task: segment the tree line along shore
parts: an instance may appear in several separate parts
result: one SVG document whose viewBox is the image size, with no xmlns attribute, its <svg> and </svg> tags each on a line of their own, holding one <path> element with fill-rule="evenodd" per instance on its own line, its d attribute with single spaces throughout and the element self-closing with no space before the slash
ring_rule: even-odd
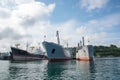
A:
<svg viewBox="0 0 120 80">
<path fill-rule="evenodd" d="M 111 44 L 110 46 L 94 46 L 94 56 L 99 57 L 120 57 L 120 48 L 115 45 Z"/>
</svg>

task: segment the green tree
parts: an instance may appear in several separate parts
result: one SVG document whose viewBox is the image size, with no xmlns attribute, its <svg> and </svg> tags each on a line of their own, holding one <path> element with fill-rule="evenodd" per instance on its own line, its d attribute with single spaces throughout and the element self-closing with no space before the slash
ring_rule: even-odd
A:
<svg viewBox="0 0 120 80">
<path fill-rule="evenodd" d="M 110 48 L 114 49 L 112 48 L 117 48 L 117 46 L 112 44 L 111 43 Z"/>
</svg>

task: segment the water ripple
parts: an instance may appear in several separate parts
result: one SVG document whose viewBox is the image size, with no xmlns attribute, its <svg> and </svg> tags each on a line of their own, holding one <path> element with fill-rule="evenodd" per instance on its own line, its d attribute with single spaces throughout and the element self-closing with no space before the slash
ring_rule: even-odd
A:
<svg viewBox="0 0 120 80">
<path fill-rule="evenodd" d="M 120 80 L 120 62 L 120 58 L 95 58 L 95 61 L 90 62 L 86 61 L 79 61 L 73 60 L 62 62 L 50 62 L 46 60 L 36 61 L 20 62 L 22 61 L 17 62 L 5 61 L 0 61 L 1 66 L 0 73 L 0 80 Z"/>
</svg>

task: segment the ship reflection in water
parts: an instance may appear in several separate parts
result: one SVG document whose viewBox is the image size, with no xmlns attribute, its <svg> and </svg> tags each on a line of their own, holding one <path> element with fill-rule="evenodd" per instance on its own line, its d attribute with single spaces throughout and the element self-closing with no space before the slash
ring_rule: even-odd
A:
<svg viewBox="0 0 120 80">
<path fill-rule="evenodd" d="M 72 60 L 57 62 L 49 62 L 48 60 L 32 61 L 11 61 L 0 61 L 1 66 L 0 73 L 0 80 L 119 80 L 120 78 L 119 73 L 120 75 L 120 64 L 117 64 L 120 62 L 120 58 L 114 58 L 110 59 L 95 59 L 94 63 L 92 60 L 91 62 L 87 61 L 82 61 Z"/>
<path fill-rule="evenodd" d="M 56 80 L 65 80 L 76 79 L 74 80 L 79 79 L 77 80 L 81 79 L 85 80 L 88 79 L 86 80 L 90 79 L 94 80 L 95 76 L 94 75 L 95 70 L 94 66 L 94 62 L 92 60 L 91 62 L 85 61 L 81 61 L 69 60 L 71 61 L 57 62 L 48 62 L 47 69 L 47 76 L 49 77 L 46 77 L 46 80 L 48 79 L 53 80 L 53 79 Z M 92 72 L 92 76 L 91 74 Z"/>
<path fill-rule="evenodd" d="M 66 80 L 68 78 L 69 78 L 67 74 L 69 69 L 69 71 L 71 71 L 70 68 L 72 68 L 71 61 L 64 61 L 60 62 L 48 62 L 47 69 L 47 76 L 49 77 L 46 77 L 46 80 L 51 79 L 49 80 L 54 80 L 52 79 L 57 80 L 61 80 L 65 79 Z"/>
<path fill-rule="evenodd" d="M 77 74 L 81 74 L 78 76 L 82 77 L 80 78 L 84 80 L 90 80 L 88 79 L 93 80 L 95 79 L 95 68 L 94 61 L 76 61 L 76 68 Z"/>
</svg>

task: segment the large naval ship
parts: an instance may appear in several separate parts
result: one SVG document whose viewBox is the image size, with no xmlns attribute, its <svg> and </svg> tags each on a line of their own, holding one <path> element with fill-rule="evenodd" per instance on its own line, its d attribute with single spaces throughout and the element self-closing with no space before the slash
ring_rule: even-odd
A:
<svg viewBox="0 0 120 80">
<path fill-rule="evenodd" d="M 78 45 L 78 47 L 76 55 L 76 59 L 78 60 L 82 60 L 86 61 L 93 60 L 94 56 L 93 52 L 94 54 L 93 46 L 91 45 L 85 45 L 84 42 L 84 36 L 82 39 L 83 43 L 82 41 L 83 44 L 82 45 Z M 81 43 L 80 42 L 80 44 L 81 44 Z"/>
<path fill-rule="evenodd" d="M 60 44 L 59 34 L 57 30 L 57 37 L 58 45 L 57 43 L 49 42 L 46 41 L 42 42 L 44 48 L 47 54 L 48 59 L 51 61 L 56 61 L 63 60 L 67 60 L 71 59 L 71 57 L 70 50 L 68 49 L 63 48 Z"/>
<path fill-rule="evenodd" d="M 18 48 L 19 47 L 11 47 L 11 53 L 10 51 L 11 56 L 11 60 L 16 61 L 21 61 L 32 60 L 36 60 L 47 59 L 47 58 L 42 51 L 43 50 L 37 49 L 36 48 L 36 52 L 32 52 Z"/>
</svg>

